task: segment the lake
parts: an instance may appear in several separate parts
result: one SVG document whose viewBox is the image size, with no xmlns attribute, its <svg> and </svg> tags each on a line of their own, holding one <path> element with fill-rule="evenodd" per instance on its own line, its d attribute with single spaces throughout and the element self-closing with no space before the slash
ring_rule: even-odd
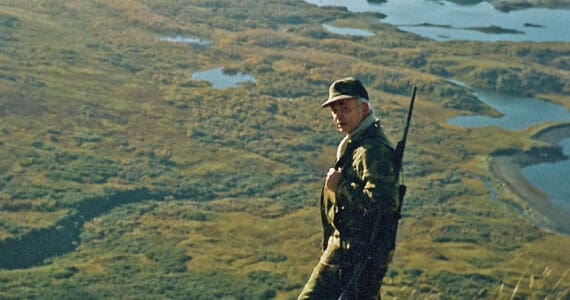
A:
<svg viewBox="0 0 570 300">
<path fill-rule="evenodd" d="M 483 91 L 479 91 L 473 93 L 479 100 L 491 106 L 504 115 L 500 117 L 493 117 L 480 115 L 456 116 L 446 120 L 450 124 L 465 127 L 482 127 L 495 125 L 510 130 L 520 130 L 536 124 L 553 121 L 570 121 L 570 112 L 566 110 L 563 106 L 542 100 L 527 97 L 503 95 L 495 92 Z"/>
<path fill-rule="evenodd" d="M 388 16 L 380 21 L 394 25 L 405 31 L 412 32 L 427 38 L 440 41 L 453 40 L 463 40 L 496 41 L 500 40 L 515 41 L 534 41 L 538 42 L 555 41 L 570 41 L 570 10 L 539 8 L 532 8 L 508 12 L 499 11 L 486 1 L 472 5 L 461 5 L 446 1 L 410 0 L 404 0 L 390 1 L 380 4 L 369 3 L 365 0 L 304 0 L 308 3 L 320 6 L 342 6 L 353 12 L 379 12 Z M 488 33 L 467 29 L 475 27 L 488 27 L 491 26 L 498 26 L 502 28 L 518 31 L 523 33 Z M 430 24 L 438 26 L 428 26 L 424 24 Z"/>
<path fill-rule="evenodd" d="M 237 87 L 240 83 L 249 82 L 255 82 L 255 77 L 248 74 L 244 74 L 240 72 L 233 74 L 228 74 L 223 72 L 223 67 L 214 68 L 202 71 L 194 72 L 191 78 L 193 80 L 200 80 L 207 81 L 211 83 L 213 88 L 218 89 L 223 89 L 233 87 Z"/>
<path fill-rule="evenodd" d="M 482 91 L 477 91 L 472 94 L 504 115 L 497 118 L 493 117 L 476 115 L 470 116 L 458 116 L 450 118 L 446 121 L 450 124 L 468 128 L 473 127 L 496 126 L 509 130 L 520 130 L 536 124 L 555 121 L 570 121 L 570 112 L 563 106 L 534 98 L 503 95 L 498 93 Z M 552 202 L 560 205 L 570 211 L 570 190 L 567 185 L 570 174 L 570 160 L 551 163 L 542 163 L 529 166 L 523 168 L 523 174 L 529 182 L 547 194 Z M 564 139 L 560 144 L 566 155 L 570 157 L 570 139 Z M 457 81 L 451 81 L 463 86 L 467 85 Z"/>
<path fill-rule="evenodd" d="M 553 163 L 541 163 L 523 168 L 523 175 L 534 185 L 547 194 L 552 202 L 561 206 L 570 212 L 570 188 L 568 188 L 568 183 L 570 179 L 570 160 L 565 160 L 565 161 Z M 559 145 L 561 146 L 565 155 L 570 157 L 570 138 L 561 141 Z"/>
</svg>

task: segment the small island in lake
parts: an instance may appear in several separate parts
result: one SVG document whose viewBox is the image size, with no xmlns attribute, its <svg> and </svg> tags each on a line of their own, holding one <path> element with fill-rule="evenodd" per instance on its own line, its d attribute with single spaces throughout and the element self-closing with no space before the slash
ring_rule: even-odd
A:
<svg viewBox="0 0 570 300">
<path fill-rule="evenodd" d="M 464 29 L 466 29 L 479 31 L 484 33 L 499 34 L 524 34 L 524 32 L 512 29 L 504 28 L 500 26 L 494 25 L 490 25 L 492 26 L 484 27 L 469 27 Z"/>
<path fill-rule="evenodd" d="M 524 25 L 526 27 L 542 28 L 544 28 L 544 26 L 543 25 L 531 23 L 525 22 Z"/>
</svg>

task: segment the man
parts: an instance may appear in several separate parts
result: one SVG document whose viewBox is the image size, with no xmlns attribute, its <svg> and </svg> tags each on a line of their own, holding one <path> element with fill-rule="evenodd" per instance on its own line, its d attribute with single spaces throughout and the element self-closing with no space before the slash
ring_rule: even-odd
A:
<svg viewBox="0 0 570 300">
<path fill-rule="evenodd" d="M 337 129 L 346 135 L 337 148 L 337 163 L 327 174 L 321 197 L 321 216 L 323 228 L 323 241 L 321 258 L 303 289 L 298 299 L 337 299 L 344 292 L 348 299 L 380 299 L 380 286 L 390 261 L 395 244 L 395 230 L 394 219 L 399 203 L 397 189 L 397 177 L 394 173 L 393 158 L 393 149 L 382 129 L 379 121 L 370 105 L 367 91 L 358 80 L 350 77 L 334 81 L 329 89 L 329 98 L 322 104 L 322 108 L 330 108 L 332 118 Z M 381 220 L 379 229 L 376 233 L 377 238 L 370 244 L 371 235 L 376 219 L 380 214 Z M 354 269 L 363 262 L 364 268 L 359 278 L 353 279 Z"/>
</svg>

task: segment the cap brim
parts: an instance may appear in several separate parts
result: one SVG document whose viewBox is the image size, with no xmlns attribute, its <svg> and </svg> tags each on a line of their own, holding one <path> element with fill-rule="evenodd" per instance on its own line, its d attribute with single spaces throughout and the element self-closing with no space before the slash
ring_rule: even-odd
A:
<svg viewBox="0 0 570 300">
<path fill-rule="evenodd" d="M 334 102 L 345 99 L 355 98 L 355 96 L 347 95 L 341 95 L 334 97 L 327 100 L 322 104 L 322 108 L 324 108 L 328 106 Z"/>
</svg>

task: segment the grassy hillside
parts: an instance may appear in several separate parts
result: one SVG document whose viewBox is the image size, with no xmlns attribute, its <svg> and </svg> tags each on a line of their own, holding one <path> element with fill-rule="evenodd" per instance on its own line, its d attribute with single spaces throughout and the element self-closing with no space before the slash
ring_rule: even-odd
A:
<svg viewBox="0 0 570 300">
<path fill-rule="evenodd" d="M 539 228 L 525 217 L 525 204 L 493 177 L 488 168 L 488 154 L 501 149 L 527 149 L 538 144 L 527 131 L 511 132 L 496 128 L 464 129 L 446 125 L 445 118 L 461 113 L 496 113 L 473 98 L 464 88 L 447 82 L 451 76 L 475 87 L 537 96 L 570 107 L 570 46 L 566 43 L 527 43 L 431 42 L 378 22 L 366 14 L 353 14 L 339 8 L 319 8 L 294 0 L 262 1 L 29 0 L 0 2 L 0 254 L 0 298 L 241 299 L 294 299 L 318 258 L 321 233 L 316 206 L 324 172 L 331 163 L 339 137 L 321 106 L 331 80 L 350 75 L 363 79 L 392 139 L 399 137 L 412 84 L 420 87 L 406 155 L 405 176 L 409 188 L 395 261 L 386 279 L 385 297 L 412 298 L 565 299 L 569 298 L 570 238 Z M 220 66 L 228 73 L 241 72 L 255 76 L 255 82 L 228 89 L 214 89 L 208 82 L 189 79 L 194 72 Z M 333 21 L 344 26 L 360 26 L 376 33 L 373 37 L 341 36 L 327 32 L 320 23 Z M 161 38 L 178 36 L 207 40 L 209 45 L 168 42 Z"/>
</svg>

